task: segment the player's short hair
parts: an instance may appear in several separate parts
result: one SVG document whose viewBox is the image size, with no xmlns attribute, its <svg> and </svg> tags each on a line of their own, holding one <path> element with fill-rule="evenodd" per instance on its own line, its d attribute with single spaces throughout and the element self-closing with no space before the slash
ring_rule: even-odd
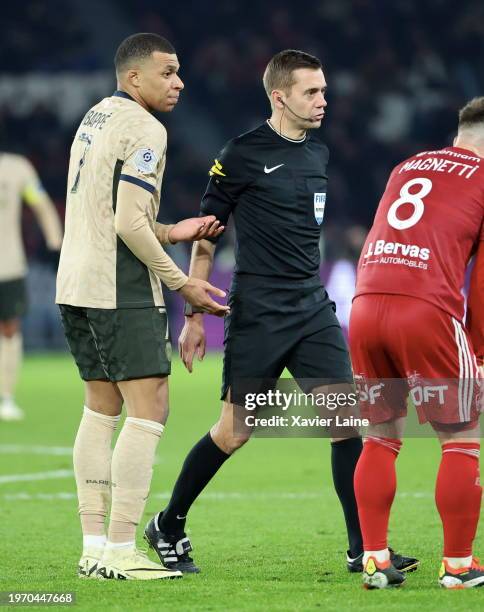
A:
<svg viewBox="0 0 484 612">
<path fill-rule="evenodd" d="M 122 72 L 135 62 L 150 57 L 153 52 L 158 51 L 165 53 L 172 54 L 176 53 L 175 49 L 169 41 L 163 37 L 153 33 L 138 33 L 128 37 L 122 41 L 117 50 L 115 56 L 114 61 L 116 73 Z"/>
<path fill-rule="evenodd" d="M 280 52 L 273 56 L 266 67 L 263 77 L 263 82 L 265 90 L 270 100 L 271 92 L 276 89 L 281 89 L 288 93 L 295 81 L 293 73 L 296 69 L 307 68 L 315 70 L 323 68 L 319 58 L 299 50 L 288 49 Z"/>
<path fill-rule="evenodd" d="M 459 129 L 471 128 L 481 123 L 484 127 L 484 97 L 475 97 L 466 104 L 459 112 L 459 121 L 458 125 Z"/>
</svg>

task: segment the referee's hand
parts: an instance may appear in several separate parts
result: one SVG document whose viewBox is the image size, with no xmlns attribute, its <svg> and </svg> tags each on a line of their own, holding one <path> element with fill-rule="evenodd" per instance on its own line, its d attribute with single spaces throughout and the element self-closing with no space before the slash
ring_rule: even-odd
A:
<svg viewBox="0 0 484 612">
<path fill-rule="evenodd" d="M 179 291 L 186 301 L 198 309 L 202 309 L 206 313 L 221 317 L 225 316 L 230 310 L 228 306 L 220 304 L 211 298 L 210 294 L 225 298 L 226 293 L 222 290 L 215 287 L 206 281 L 193 277 L 189 277 L 187 282 Z"/>
<path fill-rule="evenodd" d="M 205 333 L 202 314 L 197 313 L 185 319 L 185 324 L 181 332 L 178 340 L 179 354 L 187 370 L 191 373 L 193 369 L 193 360 L 196 352 L 199 361 L 202 361 L 205 355 L 206 343 Z"/>
</svg>

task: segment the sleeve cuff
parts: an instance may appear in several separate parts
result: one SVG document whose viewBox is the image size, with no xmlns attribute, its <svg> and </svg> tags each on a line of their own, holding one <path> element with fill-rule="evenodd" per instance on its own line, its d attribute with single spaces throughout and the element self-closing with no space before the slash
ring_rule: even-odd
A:
<svg viewBox="0 0 484 612">
<path fill-rule="evenodd" d="M 174 280 L 168 284 L 168 283 L 164 282 L 170 290 L 176 291 L 180 289 L 186 284 L 188 280 L 188 276 L 187 276 L 182 272 L 180 270 L 180 275 Z"/>
<path fill-rule="evenodd" d="M 175 228 L 175 224 L 171 224 L 167 225 L 158 223 L 156 225 L 156 234 L 158 239 L 162 246 L 168 245 L 172 244 L 169 239 L 169 233 L 174 226 Z"/>
<path fill-rule="evenodd" d="M 125 174 L 121 174 L 120 179 L 138 186 L 141 187 L 151 193 L 155 191 L 156 187 L 145 181 L 136 177 L 129 175 Z"/>
</svg>

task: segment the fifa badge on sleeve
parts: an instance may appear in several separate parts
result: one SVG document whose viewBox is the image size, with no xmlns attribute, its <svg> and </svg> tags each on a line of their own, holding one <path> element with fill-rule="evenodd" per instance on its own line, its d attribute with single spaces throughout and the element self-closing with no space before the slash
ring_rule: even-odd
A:
<svg viewBox="0 0 484 612">
<path fill-rule="evenodd" d="M 314 193 L 314 213 L 317 224 L 321 226 L 322 220 L 323 222 L 326 200 L 326 193 Z"/>
</svg>

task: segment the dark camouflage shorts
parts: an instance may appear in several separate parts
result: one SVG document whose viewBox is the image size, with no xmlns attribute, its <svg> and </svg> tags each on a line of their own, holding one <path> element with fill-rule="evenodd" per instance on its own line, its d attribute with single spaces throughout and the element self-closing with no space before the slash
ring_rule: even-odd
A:
<svg viewBox="0 0 484 612">
<path fill-rule="evenodd" d="M 102 309 L 79 307 L 67 305 L 60 305 L 61 318 L 69 347 L 78 367 L 82 380 L 109 380 L 113 382 L 150 377 L 169 375 L 171 370 L 171 347 L 168 337 L 167 315 L 164 308 L 156 307 L 117 309 Z"/>
</svg>

